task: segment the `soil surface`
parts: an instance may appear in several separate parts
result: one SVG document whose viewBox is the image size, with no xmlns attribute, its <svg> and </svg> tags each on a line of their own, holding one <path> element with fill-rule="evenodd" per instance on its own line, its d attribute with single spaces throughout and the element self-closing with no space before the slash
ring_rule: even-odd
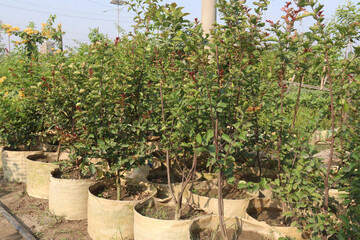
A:
<svg viewBox="0 0 360 240">
<path fill-rule="evenodd" d="M 149 172 L 148 180 L 153 183 L 162 184 L 167 184 L 168 182 L 166 170 L 154 170 Z M 174 183 L 181 183 L 182 181 L 182 177 L 178 174 L 175 173 L 171 174 L 171 182 Z"/>
<path fill-rule="evenodd" d="M 96 179 L 96 177 L 89 174 L 88 174 L 85 176 L 82 175 L 80 171 L 81 171 L 80 169 L 73 167 L 71 168 L 66 168 L 61 171 L 55 171 L 53 175 L 53 177 L 63 179 Z"/>
<path fill-rule="evenodd" d="M 26 187 L 24 183 L 11 183 L 4 180 L 2 169 L 0 169 L 0 200 L 10 209 L 12 214 L 16 217 L 31 230 L 38 239 L 43 240 L 91 240 L 87 232 L 87 220 L 75 221 L 70 221 L 52 214 L 48 210 L 48 200 L 39 199 L 31 197 L 26 194 Z M 0 240 L 18 240 L 23 239 L 15 230 L 9 222 L 0 213 Z"/>
<path fill-rule="evenodd" d="M 156 219 L 167 220 L 174 220 L 175 216 L 175 207 L 173 206 L 164 205 L 156 203 L 155 202 L 155 206 L 147 206 L 140 209 L 139 208 L 139 213 L 145 216 Z M 185 220 L 186 219 L 193 219 L 197 217 L 202 216 L 207 214 L 205 211 L 197 209 L 192 208 L 189 204 L 182 212 L 181 215 L 181 219 Z"/>
<path fill-rule="evenodd" d="M 289 219 L 285 219 L 282 214 L 282 210 L 280 209 L 274 208 L 270 208 L 258 209 L 252 208 L 247 211 L 250 216 L 259 221 L 264 221 L 271 226 L 290 226 L 291 222 L 291 220 Z"/>
<path fill-rule="evenodd" d="M 126 185 L 121 187 L 121 199 L 119 200 L 127 201 L 140 200 L 145 198 L 151 195 L 151 193 L 145 186 L 133 185 Z M 93 194 L 99 197 L 111 200 L 117 200 L 117 190 L 115 184 L 113 184 L 113 185 L 106 188 L 100 188 L 93 192 Z"/>
<path fill-rule="evenodd" d="M 236 231 L 233 229 L 229 229 L 226 231 L 229 239 L 232 240 L 266 240 L 268 239 L 259 234 L 254 232 L 243 231 Z M 193 240 L 219 240 L 223 239 L 221 235 L 221 232 L 208 230 L 203 230 L 205 231 L 201 231 L 198 235 L 193 238 Z"/>
<path fill-rule="evenodd" d="M 248 198 L 252 195 L 250 195 L 243 190 L 241 189 L 237 189 L 237 188 L 230 185 L 226 185 L 223 189 L 223 198 L 226 199 L 233 199 L 231 200 L 239 199 L 243 199 Z M 197 190 L 193 190 L 193 192 L 199 195 L 208 197 L 217 198 L 218 194 L 218 190 L 216 189 L 195 189 Z"/>
<path fill-rule="evenodd" d="M 47 163 L 53 163 L 55 164 L 60 162 L 56 162 L 56 161 L 53 157 L 49 157 L 43 156 L 40 157 L 36 155 L 28 157 L 28 159 L 33 161 Z"/>
</svg>

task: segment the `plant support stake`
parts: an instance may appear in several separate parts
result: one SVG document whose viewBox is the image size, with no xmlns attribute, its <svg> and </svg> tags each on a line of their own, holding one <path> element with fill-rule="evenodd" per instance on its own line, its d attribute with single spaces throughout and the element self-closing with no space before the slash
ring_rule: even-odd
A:
<svg viewBox="0 0 360 240">
<path fill-rule="evenodd" d="M 26 240 L 38 240 L 33 235 L 27 228 L 27 227 L 20 222 L 16 217 L 11 214 L 6 206 L 0 201 L 0 212 L 15 228 L 22 237 Z"/>
</svg>

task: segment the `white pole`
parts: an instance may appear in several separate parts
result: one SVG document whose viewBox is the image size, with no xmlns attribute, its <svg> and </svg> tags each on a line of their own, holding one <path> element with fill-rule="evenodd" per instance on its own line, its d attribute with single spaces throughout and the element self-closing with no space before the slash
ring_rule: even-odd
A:
<svg viewBox="0 0 360 240">
<path fill-rule="evenodd" d="M 201 17 L 201 22 L 203 27 L 204 33 L 205 34 L 210 33 L 210 31 L 213 27 L 212 25 L 215 23 L 216 19 L 216 7 L 215 9 L 216 0 L 202 0 Z"/>
<path fill-rule="evenodd" d="M 119 8 L 120 3 L 118 1 L 117 8 L 117 33 L 118 33 L 117 37 L 119 37 L 119 31 L 120 33 L 119 29 L 120 31 L 119 26 L 119 11 L 120 13 Z"/>
</svg>

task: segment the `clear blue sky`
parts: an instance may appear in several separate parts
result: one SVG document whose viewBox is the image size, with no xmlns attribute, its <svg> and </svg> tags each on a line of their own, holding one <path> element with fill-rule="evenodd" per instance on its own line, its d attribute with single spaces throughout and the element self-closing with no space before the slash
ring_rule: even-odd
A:
<svg viewBox="0 0 360 240">
<path fill-rule="evenodd" d="M 63 29 L 66 33 L 64 36 L 64 44 L 68 46 L 75 46 L 73 38 L 85 43 L 88 39 L 87 37 L 90 28 L 95 28 L 99 27 L 100 32 L 107 34 L 113 40 L 117 35 L 116 25 L 117 19 L 117 10 L 116 5 L 109 4 L 110 0 L 16 0 L 0 0 L 0 21 L 10 24 L 14 26 L 18 26 L 22 29 L 26 27 L 30 21 L 34 22 L 38 29 L 41 29 L 41 23 L 47 21 L 49 14 L 56 14 L 57 18 L 56 23 L 62 23 Z M 201 0 L 163 0 L 167 3 L 175 2 L 180 6 L 185 7 L 184 11 L 190 13 L 188 17 L 190 20 L 196 18 L 201 19 Z M 266 19 L 273 20 L 279 20 L 282 14 L 280 10 L 285 4 L 285 0 L 270 0 L 269 10 L 265 14 Z M 324 13 L 326 18 L 330 18 L 334 13 L 338 5 L 346 4 L 347 0 L 318 0 L 325 5 L 325 9 Z M 130 31 L 134 15 L 127 12 L 127 8 L 122 8 L 120 12 L 120 24 L 126 31 Z M 3 35 L 4 37 L 3 42 L 7 43 L 7 35 Z M 306 27 L 310 23 L 303 23 L 302 28 Z M 360 0 L 352 0 L 353 3 L 358 3 Z M 11 40 L 16 40 L 13 36 Z M 254 1 L 248 1 L 249 4 Z"/>
</svg>

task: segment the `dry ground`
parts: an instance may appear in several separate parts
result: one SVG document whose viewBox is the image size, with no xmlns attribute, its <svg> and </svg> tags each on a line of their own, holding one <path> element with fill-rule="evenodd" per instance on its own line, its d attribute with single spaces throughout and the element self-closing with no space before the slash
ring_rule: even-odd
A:
<svg viewBox="0 0 360 240">
<path fill-rule="evenodd" d="M 65 218 L 55 216 L 48 211 L 48 200 L 39 199 L 31 197 L 26 194 L 26 185 L 23 183 L 11 183 L 4 180 L 2 169 L 0 169 L 0 199 L 11 211 L 19 219 L 37 236 L 39 240 L 91 240 L 87 232 L 87 220 L 75 221 L 70 221 L 63 219 Z M 7 220 L 7 219 L 0 214 L 0 240 L 19 240 L 23 239 L 16 231 L 12 225 Z"/>
</svg>

